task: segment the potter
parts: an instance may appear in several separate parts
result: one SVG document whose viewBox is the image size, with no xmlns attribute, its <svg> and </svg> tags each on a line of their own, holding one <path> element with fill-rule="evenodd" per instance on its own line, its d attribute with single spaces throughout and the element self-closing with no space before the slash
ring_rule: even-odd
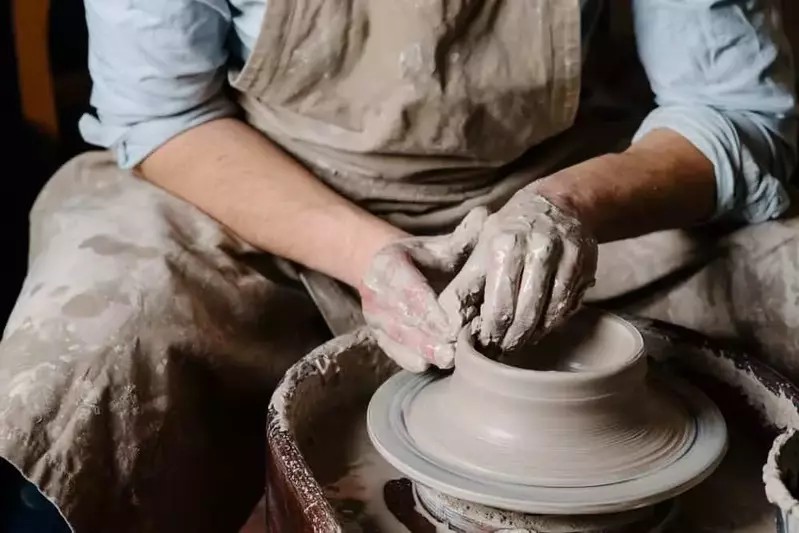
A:
<svg viewBox="0 0 799 533">
<path fill-rule="evenodd" d="M 105 150 L 82 154 L 65 165 L 46 185 L 31 212 L 30 271 L 0 345 L 0 454 L 52 500 L 74 531 L 235 531 L 264 491 L 264 426 L 268 396 L 294 362 L 331 337 L 317 309 L 326 298 L 309 298 L 303 283 L 309 270 L 345 286 L 337 295 L 354 301 L 371 334 L 391 361 L 417 374 L 431 366 L 458 370 L 458 331 L 471 324 L 478 351 L 509 356 L 564 325 L 592 291 L 608 287 L 602 268 L 621 278 L 619 293 L 639 305 L 638 291 L 696 259 L 684 249 L 706 251 L 725 233 L 732 256 L 715 254 L 691 283 L 659 283 L 653 314 L 722 336 L 750 335 L 786 361 L 798 312 L 795 286 L 797 218 L 788 218 L 788 181 L 797 165 L 794 74 L 776 0 L 631 0 L 635 51 L 655 97 L 640 102 L 607 86 L 620 77 L 596 67 L 617 64 L 627 45 L 613 41 L 605 14 L 624 3 L 595 0 L 169 0 L 85 0 L 93 84 L 92 107 L 79 124 L 85 140 Z M 701 414 L 702 400 L 667 383 L 661 424 L 644 432 L 652 442 L 628 463 L 586 472 L 585 483 L 609 476 L 644 502 L 648 492 L 628 479 L 641 462 L 669 462 L 688 437 L 678 429 L 679 399 Z M 577 486 L 576 473 L 555 454 L 549 466 L 526 464 L 518 474 Z M 481 478 L 499 503 L 510 471 L 497 454 Z M 584 507 L 629 504 L 634 495 L 615 493 L 609 503 L 590 498 L 592 487 L 564 486 Z M 644 414 L 619 418 L 617 435 L 628 435 Z M 601 401 L 585 401 L 584 415 L 607 413 Z M 507 493 L 507 498 L 558 507 L 558 502 Z M 585 442 L 603 450 L 612 438 L 602 433 Z M 683 236 L 699 245 L 675 250 L 670 243 Z M 606 254 L 607 244 L 624 239 L 621 252 Z M 643 248 L 641 236 L 651 236 L 659 246 Z M 516 449 L 538 442 L 525 435 Z M 481 499 L 481 490 L 460 489 Z"/>
</svg>

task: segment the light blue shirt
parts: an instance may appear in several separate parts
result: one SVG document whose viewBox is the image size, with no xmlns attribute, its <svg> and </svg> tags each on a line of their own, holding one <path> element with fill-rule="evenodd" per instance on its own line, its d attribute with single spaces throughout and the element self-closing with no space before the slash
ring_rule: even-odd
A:
<svg viewBox="0 0 799 533">
<path fill-rule="evenodd" d="M 638 51 L 659 105 L 640 126 L 636 140 L 655 128 L 669 128 L 682 134 L 710 159 L 715 168 L 717 184 L 717 216 L 755 223 L 777 217 L 790 205 L 783 185 L 791 177 L 797 161 L 797 120 L 793 73 L 788 44 L 772 7 L 778 0 L 632 0 Z M 261 27 L 267 0 L 85 0 L 90 40 L 89 66 L 94 83 L 91 102 L 97 114 L 84 116 L 79 126 L 87 142 L 113 149 L 122 168 L 132 168 L 162 144 L 183 131 L 213 119 L 232 115 L 237 111 L 224 92 L 228 61 L 244 62 L 250 54 Z M 603 0 L 582 0 L 584 49 Z"/>
</svg>

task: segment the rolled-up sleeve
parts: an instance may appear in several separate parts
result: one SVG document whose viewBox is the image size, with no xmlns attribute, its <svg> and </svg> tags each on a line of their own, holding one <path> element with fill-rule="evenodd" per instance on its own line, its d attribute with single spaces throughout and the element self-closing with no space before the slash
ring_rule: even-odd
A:
<svg viewBox="0 0 799 533">
<path fill-rule="evenodd" d="M 797 156 L 797 126 L 795 82 L 789 44 L 782 30 L 776 0 L 634 0 L 634 16 L 639 55 L 649 78 L 658 106 L 646 119 L 635 136 L 633 143 L 654 129 L 666 128 L 676 131 L 693 143 L 714 164 L 717 187 L 716 218 L 754 223 L 776 218 L 788 208 L 789 202 L 785 187 L 795 168 Z"/>
<path fill-rule="evenodd" d="M 227 60 L 226 41 L 231 23 L 230 9 L 226 0 L 85 0 L 89 37 L 89 66 L 93 83 L 91 102 L 94 111 L 81 117 L 80 131 L 87 142 L 113 150 L 121 167 L 130 169 L 171 138 L 188 129 L 213 119 L 233 114 L 235 109 L 224 93 L 225 67 Z"/>
</svg>

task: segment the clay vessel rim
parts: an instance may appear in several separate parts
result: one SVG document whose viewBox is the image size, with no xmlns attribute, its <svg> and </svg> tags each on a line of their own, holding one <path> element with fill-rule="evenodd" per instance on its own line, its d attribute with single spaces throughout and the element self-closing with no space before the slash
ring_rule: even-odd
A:
<svg viewBox="0 0 799 533">
<path fill-rule="evenodd" d="M 634 367 L 646 365 L 644 340 L 640 332 L 632 324 L 618 316 L 607 312 L 590 311 L 603 319 L 610 320 L 622 327 L 630 338 L 632 348 L 629 354 L 619 361 L 604 366 L 597 370 L 564 371 L 556 370 L 540 370 L 515 367 L 487 357 L 475 348 L 473 335 L 468 327 L 462 329 L 458 336 L 456 352 L 461 356 L 460 360 L 456 358 L 455 373 L 470 366 L 469 373 L 478 372 L 492 375 L 498 378 L 542 384 L 580 384 L 607 380 L 629 371 Z"/>
</svg>

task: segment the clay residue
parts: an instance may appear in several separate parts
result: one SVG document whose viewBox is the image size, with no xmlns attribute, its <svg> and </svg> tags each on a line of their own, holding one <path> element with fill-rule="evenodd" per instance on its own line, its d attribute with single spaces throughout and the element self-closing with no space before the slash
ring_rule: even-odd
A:
<svg viewBox="0 0 799 533">
<path fill-rule="evenodd" d="M 436 525 L 418 509 L 414 491 L 413 482 L 405 478 L 390 480 L 384 486 L 384 499 L 389 510 L 411 533 L 436 533 Z"/>
<path fill-rule="evenodd" d="M 799 411 L 791 394 L 781 387 L 777 390 L 771 390 L 762 383 L 752 369 L 739 367 L 734 359 L 719 354 L 708 348 L 691 346 L 685 357 L 678 357 L 695 372 L 710 376 L 715 380 L 737 389 L 743 393 L 747 402 L 765 421 L 779 429 L 799 429 Z M 645 339 L 649 355 L 659 359 L 669 360 L 676 350 L 685 350 L 686 347 L 671 345 L 668 338 L 648 334 Z"/>
<path fill-rule="evenodd" d="M 396 367 L 376 346 L 367 328 L 363 328 L 333 339 L 318 348 L 288 370 L 272 395 L 271 404 L 275 414 L 270 421 L 270 431 L 292 431 L 307 424 L 307 419 L 315 417 L 322 411 L 330 408 L 330 401 L 337 395 L 330 390 L 329 385 L 344 382 L 352 395 L 371 394 L 386 377 L 396 371 Z"/>
<path fill-rule="evenodd" d="M 439 301 L 454 327 L 463 328 L 471 322 L 474 326 L 478 343 L 493 352 L 506 353 L 516 351 L 528 341 L 539 339 L 568 318 L 577 308 L 587 287 L 593 284 L 597 254 L 596 240 L 583 228 L 578 220 L 556 206 L 530 186 L 519 191 L 485 222 L 475 249 L 459 273 L 441 293 Z"/>
<path fill-rule="evenodd" d="M 785 470 L 785 464 L 789 461 L 783 461 L 783 455 L 789 443 L 796 440 L 797 433 L 791 430 L 778 437 L 771 448 L 767 462 L 763 469 L 763 479 L 768 500 L 782 510 L 785 515 L 795 519 L 799 518 L 799 503 L 786 485 L 784 479 L 787 474 Z"/>
<path fill-rule="evenodd" d="M 106 256 L 113 256 L 126 254 L 132 257 L 144 259 L 152 259 L 163 255 L 163 252 L 157 248 L 148 246 L 142 246 L 132 243 L 122 241 L 115 237 L 108 235 L 96 235 L 84 241 L 79 245 L 79 249 L 90 249 L 99 255 Z"/>
<path fill-rule="evenodd" d="M 322 485 L 325 495 L 331 503 L 346 531 L 356 531 L 364 533 L 374 533 L 402 531 L 402 523 L 389 511 L 384 498 L 384 487 L 387 482 L 401 478 L 401 474 L 385 462 L 371 444 L 366 429 L 366 405 L 362 404 L 340 412 L 316 424 L 313 430 L 300 446 L 316 479 Z"/>
<path fill-rule="evenodd" d="M 457 499 L 422 486 L 416 486 L 416 499 L 418 506 L 427 511 L 430 520 L 448 524 L 452 530 L 465 533 L 483 533 L 487 531 L 518 531 L 542 533 L 640 533 L 650 530 L 650 525 L 667 523 L 672 515 L 673 506 L 670 502 L 653 507 L 605 515 L 575 515 L 569 516 L 537 515 L 501 510 Z"/>
</svg>

